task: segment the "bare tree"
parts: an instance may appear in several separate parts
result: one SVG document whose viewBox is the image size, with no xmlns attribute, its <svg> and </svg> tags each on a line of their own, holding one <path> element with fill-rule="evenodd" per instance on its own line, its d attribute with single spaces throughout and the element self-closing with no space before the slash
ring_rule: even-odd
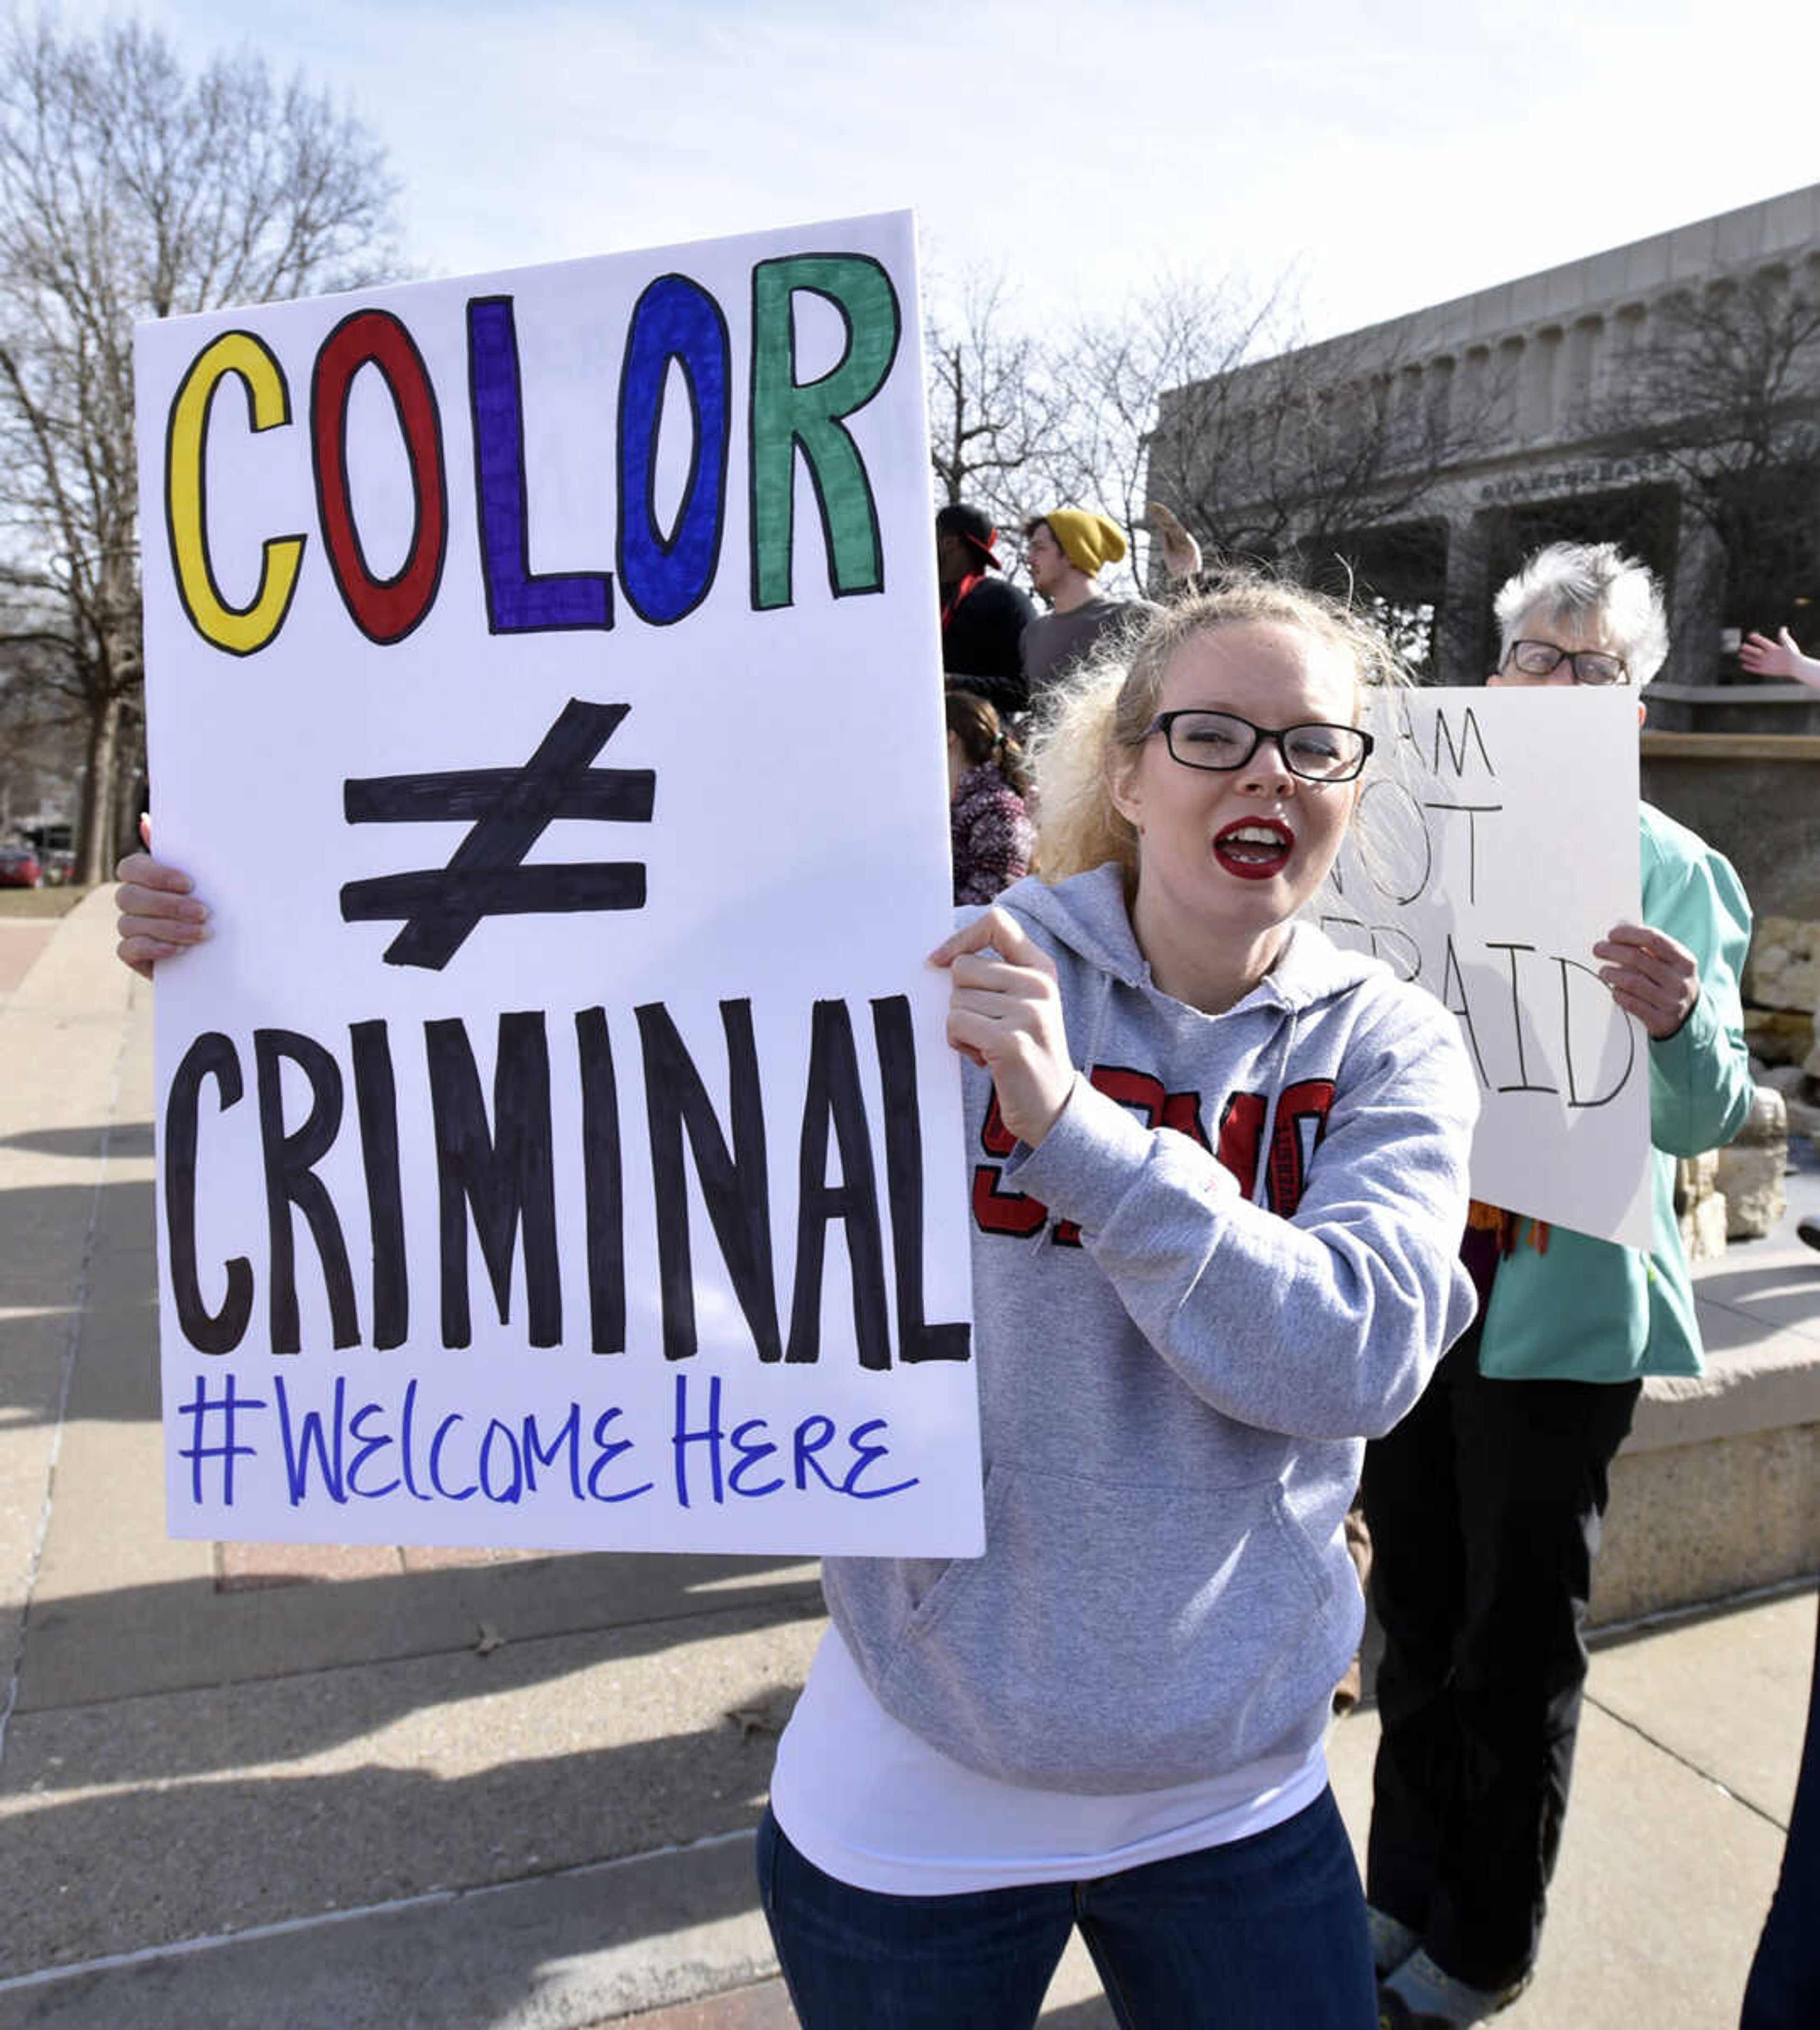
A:
<svg viewBox="0 0 1820 2030">
<path fill-rule="evenodd" d="M 20 669 L 17 656 L 14 670 L 0 685 L 0 843 L 9 839 L 17 823 L 58 800 L 58 790 L 74 779 L 80 767 L 82 749 L 81 727 L 72 717 L 68 701 L 50 686 L 33 681 L 30 669 Z"/>
<path fill-rule="evenodd" d="M 1715 536 L 1725 563 L 1726 619 L 1740 626 L 1770 626 L 1785 619 L 1794 600 L 1820 593 L 1820 294 L 1779 268 L 1670 296 L 1651 307 L 1647 336 L 1631 366 L 1614 418 L 1632 444 L 1654 452 L 1680 481 L 1682 501 Z"/>
<path fill-rule="evenodd" d="M 297 77 L 277 84 L 263 60 L 244 52 L 188 74 L 162 35 L 128 21 L 81 35 L 44 18 L 0 39 L 0 459 L 4 459 L 5 537 L 0 581 L 11 594 L 0 646 L 9 649 L 19 680 L 47 684 L 81 714 L 86 764 L 76 878 L 99 879 L 110 857 L 124 728 L 133 724 L 142 671 L 131 350 L 134 322 L 364 284 L 392 268 L 396 187 L 381 146 L 360 121 Z"/>
<path fill-rule="evenodd" d="M 1054 366 L 1061 418 L 1041 469 L 1055 500 L 1091 504 L 1121 523 L 1135 538 L 1127 569 L 1137 591 L 1146 586 L 1147 544 L 1142 537 L 1147 502 L 1158 497 L 1194 527 L 1200 504 L 1179 461 L 1157 453 L 1155 433 L 1160 411 L 1170 391 L 1217 384 L 1242 365 L 1284 321 L 1294 281 L 1288 275 L 1261 295 L 1236 276 L 1210 280 L 1164 275 L 1115 313 L 1081 318 Z"/>
<path fill-rule="evenodd" d="M 1433 615 L 1410 604 L 1402 584 L 1412 574 L 1390 567 L 1398 529 L 1418 514 L 1443 472 L 1499 435 L 1508 392 L 1491 377 L 1454 378 L 1445 366 L 1422 369 L 1381 328 L 1313 346 L 1296 344 L 1296 280 L 1292 273 L 1261 290 L 1237 275 L 1212 279 L 1163 276 L 1116 308 L 1079 315 L 1058 340 L 1046 344 L 1018 327 L 1002 278 L 970 277 L 956 322 L 931 321 L 927 338 L 932 461 L 940 498 L 975 500 L 1005 526 L 1063 502 L 1105 511 L 1132 537 L 1129 589 L 1142 591 L 1148 581 L 1146 504 L 1157 498 L 1176 511 L 1210 558 L 1261 558 L 1311 580 L 1348 571 L 1368 548 L 1390 585 L 1387 610 L 1425 644 Z"/>
<path fill-rule="evenodd" d="M 1083 505 L 1105 513 L 1135 538 L 1127 569 L 1135 590 L 1145 583 L 1142 535 L 1147 496 L 1147 440 L 1165 391 L 1226 373 L 1257 348 L 1262 333 L 1281 319 L 1288 282 L 1260 296 L 1235 277 L 1212 281 L 1164 276 L 1115 310 L 1078 314 L 1054 340 L 1040 340 L 1020 325 L 1004 276 L 973 272 L 966 279 L 953 316 L 931 316 L 926 338 L 931 452 L 938 499 L 975 502 L 1007 527 L 1058 504 Z"/>
<path fill-rule="evenodd" d="M 1444 471 L 1499 437 L 1505 416 L 1505 392 L 1494 381 L 1466 385 L 1443 362 L 1424 366 L 1380 327 L 1314 345 L 1287 346 L 1270 357 L 1182 382 L 1164 396 L 1149 448 L 1152 491 L 1175 496 L 1178 511 L 1214 555 L 1260 558 L 1317 581 L 1346 562 L 1361 531 L 1393 528 L 1417 515 Z"/>
<path fill-rule="evenodd" d="M 964 277 L 955 310 L 947 316 L 932 311 L 925 326 L 925 355 L 931 460 L 938 503 L 968 502 L 984 510 L 1001 528 L 1015 529 L 1029 512 L 1034 483 L 1056 433 L 1057 409 L 1046 348 L 1016 323 L 1015 307 L 1004 273 L 975 269 Z"/>
</svg>

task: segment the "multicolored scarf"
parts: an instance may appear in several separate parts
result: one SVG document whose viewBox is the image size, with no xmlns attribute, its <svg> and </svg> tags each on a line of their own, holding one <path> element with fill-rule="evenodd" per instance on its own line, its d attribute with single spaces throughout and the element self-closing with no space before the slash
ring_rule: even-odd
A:
<svg viewBox="0 0 1820 2030">
<path fill-rule="evenodd" d="M 1520 1229 L 1528 1225 L 1527 1244 L 1543 1255 L 1547 1252 L 1550 1233 L 1548 1224 L 1474 1199 L 1469 1204 L 1467 1224 L 1469 1232 L 1489 1232 L 1495 1236 L 1498 1255 L 1502 1259 L 1513 1255 L 1523 1237 Z"/>
</svg>

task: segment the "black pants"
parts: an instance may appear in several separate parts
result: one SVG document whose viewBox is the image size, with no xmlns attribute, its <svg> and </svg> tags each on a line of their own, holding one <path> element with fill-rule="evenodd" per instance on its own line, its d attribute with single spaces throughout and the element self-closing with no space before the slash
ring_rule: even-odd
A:
<svg viewBox="0 0 1820 2030">
<path fill-rule="evenodd" d="M 1612 1459 L 1629 1430 L 1640 1385 L 1489 1380 L 1479 1374 L 1476 1325 L 1446 1356 L 1417 1407 L 1389 1436 L 1367 1447 L 1362 1496 L 1375 1552 L 1372 1595 L 1387 1645 L 1376 1680 L 1381 1725 L 1368 1853 L 1367 1894 L 1371 1903 L 1413 1929 L 1444 1971 L 1476 1987 L 1500 1988 L 1534 1961 L 1566 1810 L 1588 1657 L 1582 1632 Z"/>
</svg>

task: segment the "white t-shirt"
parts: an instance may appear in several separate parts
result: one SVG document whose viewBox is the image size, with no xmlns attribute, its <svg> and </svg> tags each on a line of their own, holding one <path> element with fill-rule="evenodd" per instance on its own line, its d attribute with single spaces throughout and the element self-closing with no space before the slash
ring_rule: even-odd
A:
<svg viewBox="0 0 1820 2030">
<path fill-rule="evenodd" d="M 946 1757 L 886 1712 L 865 1682 L 838 1630 L 830 1626 L 819 1647 L 804 1692 L 780 1742 L 771 1790 L 771 1808 L 789 1841 L 822 1872 L 857 1888 L 897 1895 L 958 1894 L 1042 1882 L 1085 1880 L 1235 1840 L 1284 1822 L 1318 1798 L 1328 1784 L 1324 1738 L 1307 1750 L 1194 1783 L 1130 1794 L 1080 1794 L 1021 1786 L 987 1777 Z"/>
</svg>

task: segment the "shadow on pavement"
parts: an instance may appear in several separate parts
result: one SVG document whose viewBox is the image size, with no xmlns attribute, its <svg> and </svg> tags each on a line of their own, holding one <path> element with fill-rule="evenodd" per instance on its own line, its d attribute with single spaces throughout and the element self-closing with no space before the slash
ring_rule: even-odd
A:
<svg viewBox="0 0 1820 2030">
<path fill-rule="evenodd" d="M 35 1130 L 0 1139 L 0 1148 L 17 1148 L 24 1152 L 79 1159 L 99 1154 L 105 1136 L 107 1154 L 121 1159 L 150 1158 L 154 1153 L 154 1128 L 150 1121 L 98 1125 L 92 1128 Z"/>
<path fill-rule="evenodd" d="M 158 1322 L 153 1250 L 154 1186 L 143 1180 L 99 1184 L 54 1184 L 0 1192 L 0 1300 L 13 1315 L 7 1328 L 17 1351 L 28 1330 L 51 1326 L 61 1337 L 80 1321 L 82 1341 L 68 1415 L 107 1422 L 155 1422 L 160 1415 Z M 58 1397 L 44 1387 L 39 1364 L 0 1355 L 0 1423 L 15 1429 L 55 1420 Z M 114 1267 L 136 1255 L 138 1266 L 83 1288 L 84 1266 L 69 1236 L 91 1235 L 90 1255 L 106 1247 Z"/>
<path fill-rule="evenodd" d="M 432 1893 L 510 1883 L 748 1829 L 756 1824 L 769 1783 L 774 1741 L 728 1725 L 603 1749 L 519 1759 L 458 1776 L 372 1764 L 336 1774 L 237 1775 L 225 1780 L 155 1783 L 65 1799 L 34 1790 L 0 1818 L 0 1879 L 32 1884 L 32 1894 L 13 1905 L 0 1943 L 0 1976 Z M 693 1883 L 687 1921 L 695 1924 L 749 1911 L 756 1900 L 748 1866 L 726 1880 L 707 1870 Z M 494 1937 L 494 1969 L 507 1940 Z"/>
<path fill-rule="evenodd" d="M 571 1675 L 607 1660 L 630 1661 L 738 1628 L 819 1619 L 820 1590 L 800 1561 L 668 1557 L 651 1553 L 574 1554 L 220 1593 L 211 1578 L 39 1599 L 29 1612 L 15 1723 L 47 1714 L 75 1726 L 84 1711 L 101 1716 L 69 1782 L 153 1782 L 299 1759 L 390 1727 L 427 1708 Z M 106 1723 L 112 1705 L 149 1697 L 194 1701 L 198 1725 L 142 1728 Z M 15 1742 L 9 1742 L 6 1775 L 13 1787 Z"/>
</svg>

